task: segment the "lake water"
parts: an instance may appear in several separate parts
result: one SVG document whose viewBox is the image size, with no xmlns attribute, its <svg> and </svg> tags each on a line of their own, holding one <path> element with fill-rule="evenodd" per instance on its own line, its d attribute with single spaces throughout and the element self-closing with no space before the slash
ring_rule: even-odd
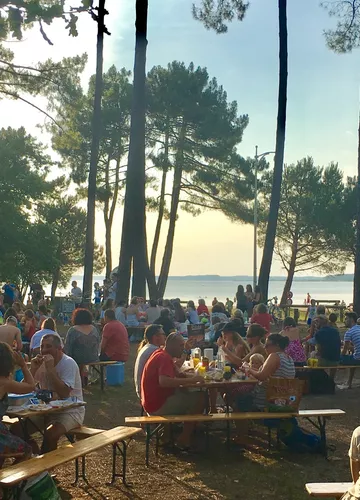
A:
<svg viewBox="0 0 360 500">
<path fill-rule="evenodd" d="M 253 280 L 243 281 L 232 281 L 228 279 L 223 279 L 210 280 L 197 278 L 195 279 L 182 279 L 170 277 L 167 284 L 165 298 L 174 298 L 178 297 L 182 300 L 196 300 L 203 297 L 210 304 L 215 295 L 219 301 L 225 301 L 227 297 L 233 299 L 239 284 L 245 285 Z M 303 304 L 308 292 L 314 299 L 321 300 L 344 300 L 346 304 L 352 303 L 353 297 L 353 283 L 349 281 L 322 281 L 311 280 L 307 281 L 295 281 L 291 289 L 294 295 L 293 300 L 293 304 Z M 274 280 L 270 280 L 269 289 L 269 297 L 278 296 L 280 300 L 285 281 Z M 69 282 L 69 287 L 66 289 L 58 289 L 57 294 L 64 295 L 69 292 L 71 287 Z M 82 276 L 75 276 L 71 279 L 77 280 L 80 287 L 82 287 Z M 93 280 L 102 284 L 103 276 L 96 276 Z M 50 291 L 50 286 L 45 288 L 47 295 Z"/>
</svg>

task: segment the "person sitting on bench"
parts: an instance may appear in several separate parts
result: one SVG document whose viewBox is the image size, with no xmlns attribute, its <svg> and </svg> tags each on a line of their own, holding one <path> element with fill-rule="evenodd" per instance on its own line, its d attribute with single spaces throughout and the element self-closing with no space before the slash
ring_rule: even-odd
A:
<svg viewBox="0 0 360 500">
<path fill-rule="evenodd" d="M 346 365 L 360 365 L 360 327 L 357 323 L 358 316 L 356 312 L 345 312 L 345 325 L 348 329 L 344 335 L 344 345 L 341 354 L 341 364 Z M 356 368 L 350 368 L 348 383 L 349 390 L 351 389 L 354 376 Z M 353 354 L 349 354 L 349 352 L 353 345 L 354 350 Z"/>
<path fill-rule="evenodd" d="M 78 365 L 72 358 L 63 353 L 62 348 L 62 342 L 59 334 L 47 334 L 42 337 L 41 342 L 41 353 L 31 360 L 31 372 L 40 389 L 51 390 L 53 400 L 60 399 L 66 399 L 70 397 L 76 397 L 78 401 L 83 401 L 83 397 L 81 379 Z M 59 439 L 69 431 L 82 425 L 84 419 L 85 411 L 85 407 L 75 407 L 58 413 L 50 414 L 44 419 L 44 417 L 32 417 L 29 421 L 27 427 L 30 435 L 41 429 L 45 429 L 44 436 L 41 452 L 45 453 L 56 449 Z M 14 424 L 11 429 L 14 434 L 24 438 L 22 427 L 18 424 Z M 34 453 L 39 453 L 36 442 L 31 441 Z M 35 425 L 31 425 L 32 421 Z"/>
<path fill-rule="evenodd" d="M 204 384 L 204 378 L 200 376 L 191 374 L 186 375 L 179 372 L 175 364 L 175 360 L 181 358 L 184 351 L 185 342 L 182 336 L 177 333 L 171 333 L 166 339 L 165 348 L 155 351 L 147 362 L 144 368 L 141 381 L 141 398 L 142 404 L 146 412 L 151 415 L 173 415 L 202 414 L 205 406 L 204 393 L 197 391 L 193 393 L 181 388 L 195 383 Z M 181 448 L 188 448 L 191 444 L 191 437 L 195 424 L 191 422 L 184 423 L 183 433 L 177 438 L 177 445 Z"/>
<path fill-rule="evenodd" d="M 101 348 L 100 361 L 114 361 L 125 362 L 129 359 L 130 346 L 128 333 L 126 327 L 121 322 L 116 319 L 116 312 L 112 309 L 106 309 L 104 315 L 104 321 L 105 325 L 103 329 L 102 336 Z"/>
<path fill-rule="evenodd" d="M 349 452 L 350 463 L 350 467 L 352 478 L 354 483 L 341 499 L 342 500 L 358 500 L 360 497 L 360 480 L 359 476 L 360 470 L 360 427 L 357 427 L 354 431 L 352 435 Z"/>
</svg>

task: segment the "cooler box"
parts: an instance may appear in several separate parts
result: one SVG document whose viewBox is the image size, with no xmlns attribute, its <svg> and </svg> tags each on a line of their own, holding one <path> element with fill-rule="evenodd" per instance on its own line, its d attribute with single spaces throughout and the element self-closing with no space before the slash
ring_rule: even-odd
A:
<svg viewBox="0 0 360 500">
<path fill-rule="evenodd" d="M 121 385 L 124 383 L 125 373 L 124 366 L 124 362 L 117 362 L 116 364 L 110 365 L 106 367 L 106 375 L 107 385 L 112 386 L 117 385 Z"/>
</svg>

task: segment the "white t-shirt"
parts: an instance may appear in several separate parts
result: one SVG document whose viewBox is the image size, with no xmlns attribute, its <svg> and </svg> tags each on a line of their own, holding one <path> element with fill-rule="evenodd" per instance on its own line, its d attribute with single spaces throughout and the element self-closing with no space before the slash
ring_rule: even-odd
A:
<svg viewBox="0 0 360 500">
<path fill-rule="evenodd" d="M 360 460 L 360 427 L 357 427 L 354 431 L 351 440 L 350 448 L 348 453 L 351 460 L 357 462 Z M 344 500 L 356 499 L 360 499 L 360 477 L 356 483 L 352 486 L 344 496 Z"/>
<path fill-rule="evenodd" d="M 149 343 L 142 347 L 142 348 L 139 352 L 136 359 L 134 369 L 134 380 L 136 392 L 139 398 L 141 393 L 141 380 L 143 371 L 146 363 L 150 357 L 155 351 L 159 349 L 159 347 L 153 344 Z"/>
<path fill-rule="evenodd" d="M 79 401 L 83 401 L 83 397 L 82 386 L 79 368 L 74 359 L 64 354 L 55 368 L 56 372 L 59 377 L 71 390 L 69 397 L 76 396 Z M 39 384 L 41 389 L 54 390 L 48 377 L 44 362 L 37 371 L 34 378 Z M 79 407 L 71 409 L 65 411 L 72 414 L 76 420 L 83 420 L 85 413 L 85 407 Z M 53 398 L 58 400 L 58 395 L 54 393 Z"/>
<path fill-rule="evenodd" d="M 71 289 L 71 295 L 77 298 L 80 298 L 82 295 L 82 291 L 80 287 L 75 287 Z"/>
</svg>

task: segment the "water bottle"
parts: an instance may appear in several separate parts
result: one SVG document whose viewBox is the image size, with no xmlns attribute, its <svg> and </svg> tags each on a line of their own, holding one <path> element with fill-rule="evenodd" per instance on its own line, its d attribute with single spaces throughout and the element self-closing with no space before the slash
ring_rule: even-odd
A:
<svg viewBox="0 0 360 500">
<path fill-rule="evenodd" d="M 217 355 L 217 369 L 221 370 L 223 371 L 225 364 L 225 356 L 222 347 L 219 347 Z"/>
<path fill-rule="evenodd" d="M 248 323 L 248 314 L 246 310 L 243 314 L 244 323 L 246 323 L 244 324 Z"/>
</svg>

